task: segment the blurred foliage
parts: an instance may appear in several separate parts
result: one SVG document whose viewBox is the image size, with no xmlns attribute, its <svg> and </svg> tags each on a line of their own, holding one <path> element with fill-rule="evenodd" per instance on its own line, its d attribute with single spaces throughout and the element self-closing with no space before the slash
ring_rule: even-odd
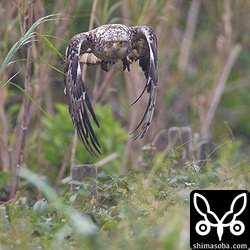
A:
<svg viewBox="0 0 250 250">
<path fill-rule="evenodd" d="M 240 143 L 228 143 L 217 149 L 217 160 L 200 167 L 187 163 L 186 167 L 177 170 L 172 174 L 162 160 L 163 154 L 151 159 L 152 170 L 137 173 L 131 172 L 125 175 L 114 175 L 104 179 L 99 178 L 99 189 L 100 199 L 98 205 L 94 206 L 94 200 L 89 200 L 88 187 L 90 182 L 86 181 L 81 184 L 79 190 L 75 193 L 68 193 L 59 198 L 51 187 L 38 176 L 25 169 L 21 171 L 21 176 L 29 183 L 21 190 L 15 201 L 4 206 L 6 217 L 1 217 L 0 232 L 1 247 L 5 250 L 5 246 L 19 247 L 23 249 L 40 248 L 52 249 L 56 247 L 60 249 L 105 249 L 177 249 L 187 249 L 189 245 L 189 193 L 195 189 L 238 189 L 249 190 L 250 177 L 248 157 L 239 161 L 238 154 Z M 46 199 L 39 199 L 31 210 L 31 201 L 25 197 L 25 191 L 30 184 L 39 189 L 41 193 Z M 4 177 L 0 176 L 0 183 Z M 79 222 L 74 224 L 76 218 Z"/>
<path fill-rule="evenodd" d="M 189 249 L 189 193 L 195 189 L 237 189 L 250 190 L 249 150 L 250 146 L 249 97 L 250 31 L 248 25 L 250 2 L 242 0 L 204 1 L 167 0 L 73 1 L 58 0 L 28 1 L 5 1 L 0 1 L 0 20 L 2 24 L 0 31 L 0 145 L 0 249 L 185 249 Z M 111 76 L 101 71 L 99 67 L 88 68 L 86 79 L 89 95 L 96 102 L 94 106 L 101 128 L 93 127 L 102 147 L 102 156 L 98 159 L 92 159 L 79 141 L 76 146 L 74 164 L 95 163 L 116 152 L 120 156 L 98 169 L 99 197 L 97 207 L 94 199 L 89 200 L 88 188 L 91 180 L 82 182 L 77 192 L 69 193 L 69 182 L 53 189 L 65 162 L 63 178 L 69 175 L 72 154 L 71 148 L 74 131 L 69 115 L 63 90 L 63 56 L 70 38 L 77 33 L 88 31 L 92 19 L 94 27 L 107 23 L 124 23 L 128 25 L 147 25 L 153 28 L 158 37 L 159 65 L 159 91 L 155 114 L 150 129 L 144 139 L 130 142 L 129 129 L 134 118 L 144 111 L 143 101 L 130 108 L 140 78 L 143 74 L 136 63 L 131 66 L 131 72 L 122 74 L 119 63 Z M 194 133 L 194 147 L 199 148 L 201 129 L 211 101 L 217 90 L 218 80 L 228 60 L 230 52 L 235 46 L 241 46 L 241 51 L 231 68 L 209 130 L 209 151 L 205 163 L 200 163 L 195 150 L 194 160 L 184 162 L 184 168 L 173 168 L 172 163 L 179 163 L 180 151 L 168 148 L 166 131 L 171 126 L 190 126 Z M 25 143 L 19 193 L 11 195 L 21 143 Z M 194 33 L 186 33 L 190 8 L 194 2 L 200 3 Z M 21 139 L 24 98 L 29 100 L 26 116 L 27 133 L 25 141 Z M 28 28 L 29 7 L 32 2 L 34 21 Z M 186 66 L 181 68 L 181 58 L 185 52 L 189 54 Z M 27 45 L 32 43 L 32 58 L 27 62 Z M 96 94 L 108 79 L 107 87 L 96 100 Z M 30 89 L 25 89 L 26 75 L 30 75 Z M 121 175 L 119 171 L 125 167 L 134 171 Z M 184 38 L 191 46 L 182 52 Z M 27 73 L 27 63 L 32 63 L 31 72 Z"/>
<path fill-rule="evenodd" d="M 56 114 L 52 117 L 45 116 L 42 118 L 43 130 L 41 135 L 42 143 L 41 147 L 42 151 L 42 165 L 43 171 L 47 171 L 49 177 L 53 179 L 57 177 L 56 173 L 62 163 L 57 159 L 62 159 L 66 157 L 66 153 L 72 141 L 72 137 L 74 136 L 74 131 L 71 119 L 68 113 L 68 108 L 66 104 L 55 103 Z M 124 146 L 125 142 L 128 138 L 128 134 L 122 127 L 119 121 L 115 120 L 110 106 L 107 104 L 103 105 L 95 104 L 96 114 L 101 125 L 99 129 L 95 127 L 95 132 L 98 138 L 100 138 L 100 143 L 102 147 L 102 155 L 98 160 L 100 160 L 115 152 L 121 155 L 124 150 Z M 85 163 L 95 163 L 97 160 L 92 157 L 86 152 L 82 143 L 78 141 L 76 151 L 76 164 Z M 31 140 L 28 144 L 27 153 L 26 157 L 29 159 L 28 166 L 31 167 L 36 165 L 36 156 L 34 159 L 34 151 L 37 151 L 37 133 L 33 133 Z M 118 159 L 109 163 L 107 167 L 102 169 L 107 173 L 117 173 L 120 169 L 120 160 Z"/>
</svg>

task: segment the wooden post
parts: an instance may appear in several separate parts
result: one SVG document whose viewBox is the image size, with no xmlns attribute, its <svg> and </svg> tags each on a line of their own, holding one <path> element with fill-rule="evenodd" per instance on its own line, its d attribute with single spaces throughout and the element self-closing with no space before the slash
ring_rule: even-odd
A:
<svg viewBox="0 0 250 250">
<path fill-rule="evenodd" d="M 97 172 L 97 167 L 94 163 L 93 165 L 86 164 L 84 165 L 74 165 L 71 170 L 72 180 L 75 181 L 80 181 L 80 182 L 84 181 L 84 178 L 93 178 L 93 184 L 89 186 L 90 198 L 91 200 L 93 196 L 96 200 L 97 202 L 98 198 L 98 191 Z M 73 183 L 71 187 L 72 191 L 76 191 L 78 186 L 79 185 L 77 185 Z"/>
<path fill-rule="evenodd" d="M 180 166 L 182 167 L 185 165 L 186 161 L 192 161 L 194 156 L 193 155 L 192 131 L 192 129 L 191 128 L 187 126 L 188 127 L 173 127 L 169 128 L 168 133 L 168 141 L 170 146 L 173 150 L 173 152 L 177 152 L 179 153 L 178 160 L 174 159 L 172 163 L 171 162 L 171 167 L 176 167 Z"/>
<path fill-rule="evenodd" d="M 4 206 L 0 206 L 0 221 L 1 223 L 5 221 L 6 221 L 6 207 Z"/>
</svg>

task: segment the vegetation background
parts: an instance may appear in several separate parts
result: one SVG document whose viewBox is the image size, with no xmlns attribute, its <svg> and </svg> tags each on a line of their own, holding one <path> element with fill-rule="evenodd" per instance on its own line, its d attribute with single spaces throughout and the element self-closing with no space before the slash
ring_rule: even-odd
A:
<svg viewBox="0 0 250 250">
<path fill-rule="evenodd" d="M 189 193 L 195 189 L 250 189 L 249 157 L 250 133 L 249 107 L 250 103 L 250 74 L 249 67 L 250 49 L 249 45 L 250 33 L 248 22 L 250 10 L 250 2 L 243 0 L 210 1 L 206 0 L 139 0 L 135 1 L 129 0 L 112 1 L 90 0 L 77 1 L 55 0 L 28 1 L 22 0 L 0 0 L 0 7 L 0 68 L 0 228 L 0 249 L 83 249 L 189 249 Z M 69 193 L 69 184 L 64 180 L 70 173 L 70 168 L 73 164 L 94 163 L 98 161 L 88 155 L 81 144 L 77 142 L 68 112 L 64 93 L 63 70 L 64 53 L 70 39 L 73 35 L 107 23 L 122 23 L 130 26 L 149 25 L 158 37 L 159 91 L 156 109 L 150 129 L 144 139 L 133 141 L 129 135 L 139 120 L 147 101 L 147 96 L 134 106 L 128 107 L 141 92 L 145 83 L 144 74 L 135 62 L 131 67 L 131 72 L 122 72 L 122 65 L 118 63 L 108 72 L 102 72 L 100 67 L 89 67 L 86 72 L 86 84 L 95 108 L 101 127 L 96 132 L 102 146 L 103 155 L 99 160 L 112 156 L 116 158 L 98 169 L 98 177 L 100 198 L 98 202 L 88 199 L 86 181 L 76 193 Z M 186 160 L 184 166 L 171 170 L 171 164 L 179 162 L 179 151 L 169 146 L 167 130 L 172 126 L 188 126 L 192 129 L 193 159 Z"/>
</svg>

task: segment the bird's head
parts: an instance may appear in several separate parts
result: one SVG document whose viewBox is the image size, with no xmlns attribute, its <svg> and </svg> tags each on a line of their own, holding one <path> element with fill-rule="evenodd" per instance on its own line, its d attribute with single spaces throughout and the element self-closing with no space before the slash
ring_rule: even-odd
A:
<svg viewBox="0 0 250 250">
<path fill-rule="evenodd" d="M 114 51 L 116 51 L 120 49 L 125 46 L 125 42 L 123 41 L 116 41 L 112 42 L 108 42 L 107 44 L 107 47 Z"/>
<path fill-rule="evenodd" d="M 128 53 L 129 49 L 129 43 L 126 41 L 109 41 L 105 43 L 104 50 L 106 54 L 106 56 L 110 57 L 110 59 L 115 59 L 115 60 L 124 58 Z"/>
</svg>

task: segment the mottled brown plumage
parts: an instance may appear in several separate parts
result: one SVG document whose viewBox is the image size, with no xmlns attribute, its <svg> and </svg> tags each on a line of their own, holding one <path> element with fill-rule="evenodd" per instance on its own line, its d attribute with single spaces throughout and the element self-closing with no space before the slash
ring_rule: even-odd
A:
<svg viewBox="0 0 250 250">
<path fill-rule="evenodd" d="M 141 26 L 129 27 L 119 24 L 107 24 L 99 27 L 93 30 L 75 35 L 71 40 L 66 50 L 65 73 L 65 77 L 66 95 L 68 100 L 69 112 L 78 135 L 88 151 L 95 157 L 100 152 L 100 145 L 97 139 L 91 124 L 89 113 L 98 127 L 99 125 L 86 90 L 82 77 L 81 63 L 89 65 L 100 65 L 103 70 L 109 71 L 109 64 L 113 64 L 119 60 L 123 61 L 123 70 L 130 70 L 130 65 L 134 61 L 139 60 L 139 64 L 143 71 L 146 77 L 146 84 L 141 94 L 134 103 L 137 102 L 146 90 L 149 94 L 148 104 L 140 122 L 134 130 L 134 138 L 143 137 L 148 129 L 153 115 L 157 94 L 157 85 L 158 81 L 157 68 L 157 40 L 154 31 L 146 26 Z"/>
</svg>

